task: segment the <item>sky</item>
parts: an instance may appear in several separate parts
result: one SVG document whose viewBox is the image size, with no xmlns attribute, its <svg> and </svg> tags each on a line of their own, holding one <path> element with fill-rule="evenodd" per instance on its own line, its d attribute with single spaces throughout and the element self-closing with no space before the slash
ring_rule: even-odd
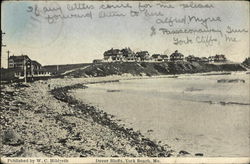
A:
<svg viewBox="0 0 250 164">
<path fill-rule="evenodd" d="M 169 55 L 176 50 L 177 50 L 186 56 L 191 54 L 199 57 L 206 56 L 206 57 L 217 54 L 225 54 L 230 61 L 241 62 L 247 57 L 249 57 L 249 2 L 245 1 L 238 2 L 234 1 L 224 2 L 217 1 L 213 2 L 195 2 L 203 5 L 208 4 L 214 6 L 211 8 L 183 8 L 179 4 L 189 4 L 192 2 L 166 2 L 165 5 L 171 5 L 175 8 L 161 8 L 158 4 L 164 4 L 160 2 L 101 2 L 103 1 L 95 2 L 69 2 L 63 1 L 59 2 L 53 1 L 46 2 L 24 1 L 6 1 L 1 4 L 1 27 L 2 31 L 6 33 L 2 39 L 7 46 L 3 48 L 2 55 L 2 66 L 6 67 L 7 63 L 7 51 L 9 50 L 11 55 L 28 55 L 31 59 L 36 60 L 43 65 L 83 63 L 90 62 L 94 59 L 99 59 L 103 58 L 103 52 L 111 48 L 122 48 L 129 47 L 135 51 L 145 50 L 152 54 L 157 53 Z M 204 29 L 205 27 L 200 22 L 180 23 L 174 23 L 173 27 L 166 23 L 155 23 L 158 19 L 163 20 L 173 18 L 183 18 L 184 17 L 193 16 L 205 19 L 210 19 L 220 17 L 219 21 L 207 21 L 208 29 L 212 28 L 222 30 L 223 36 L 217 33 L 213 33 L 168 35 L 163 35 L 159 29 L 163 28 L 171 30 L 176 30 L 185 28 L 192 29 Z M 54 18 L 58 15 L 63 15 L 76 14 L 85 15 L 91 11 L 92 18 L 87 17 L 66 19 L 58 18 L 55 22 L 49 23 L 47 17 Z M 93 5 L 95 9 L 85 9 L 70 11 L 66 7 L 81 3 L 81 5 Z M 107 14 L 113 12 L 127 14 L 123 17 L 110 17 L 100 18 L 99 15 L 104 12 Z M 137 7 L 139 4 L 147 6 L 147 4 L 153 6 L 147 8 L 148 13 L 157 13 L 161 12 L 163 16 L 145 16 L 145 9 Z M 101 5 L 125 5 L 128 3 L 132 8 L 120 8 L 100 9 Z M 202 35 L 204 38 L 211 37 L 218 40 L 211 45 L 198 42 Z M 192 43 L 176 45 L 174 39 L 183 40 L 191 39 Z M 227 33 L 228 26 L 243 32 Z M 141 10 L 138 16 L 131 17 L 130 10 L 137 11 Z M 226 35 L 235 39 L 238 41 L 226 41 Z M 153 27 L 156 31 L 155 35 L 151 35 Z M 49 11 L 47 9 L 55 9 Z"/>
</svg>

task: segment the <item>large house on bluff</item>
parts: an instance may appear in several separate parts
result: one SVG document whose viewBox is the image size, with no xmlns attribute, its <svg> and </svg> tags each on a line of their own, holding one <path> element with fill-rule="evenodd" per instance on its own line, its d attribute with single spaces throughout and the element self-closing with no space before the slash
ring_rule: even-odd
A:
<svg viewBox="0 0 250 164">
<path fill-rule="evenodd" d="M 103 62 L 119 62 L 117 61 L 124 62 L 129 62 L 142 61 L 146 61 L 150 59 L 150 55 L 149 55 L 148 51 L 142 51 L 135 53 L 129 48 L 125 48 L 121 50 L 112 48 L 112 49 L 105 51 L 103 55 L 104 55 Z"/>
<path fill-rule="evenodd" d="M 178 50 L 175 51 L 175 52 L 170 55 L 170 60 L 173 61 L 180 61 L 184 60 L 184 55 L 178 52 Z"/>
<path fill-rule="evenodd" d="M 167 55 L 155 54 L 154 53 L 151 57 L 148 51 L 140 51 L 136 52 L 136 53 L 129 48 L 119 49 L 115 49 L 111 48 L 110 50 L 105 51 L 103 55 L 105 57 L 102 59 L 97 59 L 93 60 L 93 63 L 110 62 L 159 62 L 168 61 L 168 57 Z"/>
<path fill-rule="evenodd" d="M 224 54 L 207 57 L 197 57 L 193 55 L 190 55 L 184 58 L 184 55 L 177 50 L 169 56 L 165 54 L 164 55 L 160 54 L 153 54 L 151 57 L 148 51 L 140 51 L 135 53 L 129 48 L 130 47 L 119 50 L 121 49 L 116 49 L 112 48 L 109 50 L 105 51 L 103 55 L 105 57 L 102 59 L 97 59 L 93 60 L 93 63 L 112 62 L 162 62 L 173 61 L 171 62 L 180 61 L 194 62 L 207 63 L 217 63 L 226 62 L 227 60 Z"/>
</svg>

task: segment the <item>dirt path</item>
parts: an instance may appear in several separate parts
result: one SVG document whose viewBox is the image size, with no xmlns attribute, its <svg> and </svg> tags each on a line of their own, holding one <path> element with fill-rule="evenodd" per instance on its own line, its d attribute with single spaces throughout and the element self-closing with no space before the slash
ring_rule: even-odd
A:
<svg viewBox="0 0 250 164">
<path fill-rule="evenodd" d="M 87 66 L 86 66 L 82 68 L 78 68 L 70 70 L 67 71 L 61 74 L 62 75 L 66 75 L 72 72 L 76 71 L 81 70 L 81 71 L 91 66 L 89 65 Z"/>
</svg>

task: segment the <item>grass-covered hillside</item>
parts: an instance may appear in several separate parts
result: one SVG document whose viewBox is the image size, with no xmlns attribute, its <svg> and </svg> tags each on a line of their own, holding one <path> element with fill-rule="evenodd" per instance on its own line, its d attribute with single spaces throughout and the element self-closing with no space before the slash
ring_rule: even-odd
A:
<svg viewBox="0 0 250 164">
<path fill-rule="evenodd" d="M 93 64 L 88 66 L 83 69 L 77 69 L 68 73 L 64 74 L 64 75 L 68 76 L 77 77 L 95 77 L 99 76 L 118 75 L 126 74 L 139 75 L 148 75 L 146 76 L 161 75 L 173 74 L 190 73 L 208 72 L 215 71 L 245 71 L 246 69 L 242 66 L 239 64 L 208 64 L 193 62 L 192 63 L 188 62 L 180 61 L 175 62 L 153 63 L 144 63 L 146 62 L 138 63 L 107 63 Z"/>
<path fill-rule="evenodd" d="M 191 73 L 195 73 L 217 71 L 246 71 L 245 67 L 249 66 L 249 60 L 246 60 L 246 62 L 242 64 L 231 64 L 227 63 L 223 64 L 208 64 L 197 62 L 188 62 L 184 61 L 170 62 L 153 63 L 143 62 L 135 62 L 127 63 L 129 62 L 119 63 L 121 62 L 104 63 L 92 64 L 94 63 L 78 64 L 62 65 L 44 66 L 42 70 L 50 72 L 52 76 L 48 78 L 69 76 L 74 77 L 101 77 L 105 76 L 114 75 L 130 74 L 136 76 L 140 76 L 144 75 L 148 76 L 163 75 L 172 74 Z M 1 81 L 14 81 L 18 80 L 14 77 L 15 70 L 13 69 L 1 69 Z"/>
</svg>

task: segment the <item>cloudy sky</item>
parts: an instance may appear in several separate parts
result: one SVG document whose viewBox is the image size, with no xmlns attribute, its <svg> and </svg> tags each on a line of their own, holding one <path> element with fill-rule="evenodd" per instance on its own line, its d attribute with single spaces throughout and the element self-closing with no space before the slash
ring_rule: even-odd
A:
<svg viewBox="0 0 250 164">
<path fill-rule="evenodd" d="M 161 12 L 160 16 L 145 16 L 145 12 L 144 8 L 138 8 L 139 2 L 128 2 L 131 7 L 104 9 L 100 9 L 100 5 L 127 5 L 127 2 L 61 2 L 32 2 L 34 1 L 10 2 L 6 1 L 1 4 L 2 25 L 1 29 L 6 33 L 3 37 L 3 42 L 8 46 L 3 49 L 2 56 L 2 65 L 5 66 L 7 62 L 7 50 L 11 51 L 11 55 L 18 55 L 25 54 L 30 56 L 30 58 L 39 61 L 42 65 L 59 64 L 66 64 L 92 62 L 93 59 L 102 58 L 103 52 L 111 48 L 119 48 L 130 47 L 133 51 L 147 50 L 150 54 L 159 53 L 171 54 L 173 51 L 178 50 L 186 56 L 192 54 L 198 56 L 208 56 L 218 54 L 225 54 L 229 60 L 240 62 L 249 56 L 249 4 L 247 1 L 235 2 L 198 2 L 210 5 L 210 8 L 183 8 L 183 4 L 190 5 L 190 2 L 169 2 L 165 3 L 155 2 L 141 2 L 141 6 L 148 4 L 152 6 L 147 8 L 147 13 L 157 13 Z M 218 33 L 204 33 L 169 35 L 163 35 L 159 28 L 172 30 L 189 29 L 216 29 L 222 31 L 222 35 Z M 188 23 L 175 22 L 172 27 L 169 23 L 156 23 L 161 20 L 180 19 L 184 18 L 185 16 L 207 19 L 207 28 L 200 22 L 192 21 Z M 92 5 L 94 9 L 81 9 L 69 11 L 66 7 L 71 7 L 76 4 L 84 7 Z M 198 43 L 202 37 L 207 38 L 211 37 L 217 40 L 209 45 L 205 43 Z M 112 13 L 123 14 L 126 16 L 118 17 L 110 17 L 100 18 L 105 11 L 106 15 Z M 174 39 L 187 41 L 187 37 L 192 43 L 176 45 Z M 69 16 L 72 14 L 77 14 L 83 16 L 80 18 L 61 18 L 62 15 Z M 229 27 L 232 29 L 237 29 L 244 32 L 232 33 L 228 33 Z M 130 10 L 139 12 L 138 16 L 131 17 Z M 163 8 L 158 4 L 171 5 L 175 8 Z M 237 39 L 235 41 L 226 41 L 226 36 Z M 155 29 L 155 35 L 151 35 L 152 31 L 151 29 Z M 49 23 L 48 17 L 51 18 Z M 55 10 L 48 10 L 53 8 Z"/>
</svg>

